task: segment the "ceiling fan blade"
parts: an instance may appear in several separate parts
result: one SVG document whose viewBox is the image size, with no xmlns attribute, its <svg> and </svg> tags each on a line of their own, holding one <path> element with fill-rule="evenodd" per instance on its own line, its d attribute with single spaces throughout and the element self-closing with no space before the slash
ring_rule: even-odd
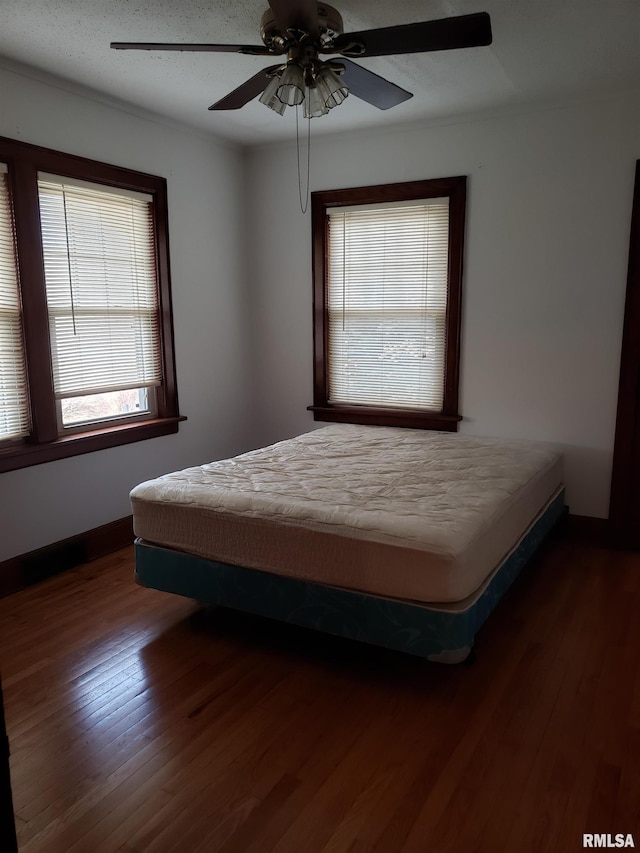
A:
<svg viewBox="0 0 640 853">
<path fill-rule="evenodd" d="M 301 30 L 315 39 L 319 36 L 319 30 L 317 4 L 316 0 L 268 0 L 277 23 L 283 33 L 290 29 Z"/>
<path fill-rule="evenodd" d="M 492 35 L 490 17 L 485 11 L 468 15 L 442 19 L 434 21 L 402 25 L 339 35 L 333 42 L 332 51 L 348 56 L 363 57 L 457 49 L 492 44 Z"/>
<path fill-rule="evenodd" d="M 110 47 L 117 50 L 175 51 L 210 52 L 233 52 L 252 55 L 272 55 L 277 52 L 262 45 L 242 45 L 220 44 L 158 43 L 118 42 L 111 42 Z"/>
<path fill-rule="evenodd" d="M 263 91 L 269 82 L 271 72 L 281 67 L 280 65 L 274 65 L 263 69 L 257 73 L 240 86 L 220 100 L 211 105 L 208 110 L 226 110 L 239 109 L 250 101 Z"/>
<path fill-rule="evenodd" d="M 344 65 L 344 72 L 340 75 L 350 93 L 380 109 L 385 110 L 395 106 L 411 98 L 413 94 L 363 67 L 346 59 L 341 59 L 340 64 Z"/>
</svg>

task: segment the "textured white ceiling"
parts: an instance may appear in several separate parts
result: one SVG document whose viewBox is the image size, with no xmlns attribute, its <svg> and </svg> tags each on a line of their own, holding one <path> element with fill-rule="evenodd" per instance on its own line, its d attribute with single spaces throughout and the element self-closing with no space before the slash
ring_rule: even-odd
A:
<svg viewBox="0 0 640 853">
<path fill-rule="evenodd" d="M 358 62 L 415 94 L 412 99 L 388 111 L 381 111 L 352 96 L 328 115 L 314 120 L 314 133 L 405 122 L 533 103 L 554 103 L 640 89 L 640 0 L 384 0 L 331 0 L 344 18 L 345 32 L 486 11 L 491 15 L 494 40 L 490 47 L 365 60 Z M 190 125 L 248 145 L 295 136 L 295 113 L 289 109 L 282 118 L 254 100 L 239 111 L 211 112 L 206 108 L 272 61 L 271 57 L 251 57 L 238 54 L 127 52 L 109 50 L 110 41 L 217 42 L 260 44 L 259 23 L 267 0 L 48 0 L 0 0 L 0 60 L 25 64 Z"/>
</svg>

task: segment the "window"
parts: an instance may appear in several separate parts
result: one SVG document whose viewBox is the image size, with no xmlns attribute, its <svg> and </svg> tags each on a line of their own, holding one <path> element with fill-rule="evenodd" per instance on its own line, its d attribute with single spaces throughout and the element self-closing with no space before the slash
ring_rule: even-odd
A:
<svg viewBox="0 0 640 853">
<path fill-rule="evenodd" d="M 175 432 L 179 422 L 173 354 L 166 206 L 166 182 L 159 178 L 0 138 L 0 471 L 15 468 Z"/>
<path fill-rule="evenodd" d="M 466 177 L 312 193 L 314 297 L 314 404 L 310 407 L 316 420 L 451 430 L 457 429 L 460 304 Z"/>
<path fill-rule="evenodd" d="M 22 331 L 21 311 L 14 246 L 13 226 L 7 184 L 7 171 L 4 165 L 0 163 L 0 439 L 15 439 L 28 435 L 30 423 L 27 396 L 26 372 Z"/>
</svg>

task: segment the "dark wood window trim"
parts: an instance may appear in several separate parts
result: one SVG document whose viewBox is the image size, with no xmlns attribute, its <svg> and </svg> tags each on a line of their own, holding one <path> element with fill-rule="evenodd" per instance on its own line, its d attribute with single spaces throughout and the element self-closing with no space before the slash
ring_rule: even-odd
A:
<svg viewBox="0 0 640 853">
<path fill-rule="evenodd" d="M 640 327 L 640 159 L 636 163 L 630 235 L 627 283 L 620 370 L 618 400 L 609 515 L 611 540 L 615 546 L 640 549 L 640 499 L 637 494 L 640 475 L 640 336 L 637 331 Z"/>
<path fill-rule="evenodd" d="M 178 407 L 172 317 L 166 179 L 55 151 L 0 136 L 0 161 L 8 165 L 8 182 L 14 217 L 32 424 L 31 434 L 23 440 L 0 442 L 0 473 L 32 465 L 177 432 L 180 417 Z M 60 437 L 57 428 L 50 352 L 43 255 L 39 211 L 37 181 L 39 171 L 149 194 L 154 198 L 155 250 L 158 279 L 159 317 L 162 359 L 162 383 L 157 390 L 157 415 L 152 419 L 145 419 Z"/>
<path fill-rule="evenodd" d="M 461 310 L 461 291 L 466 194 L 466 176 L 337 190 L 312 192 L 312 239 L 314 346 L 314 404 L 307 408 L 314 412 L 314 420 L 455 431 L 461 418 L 458 411 Z M 328 402 L 328 373 L 327 368 L 328 346 L 327 297 L 327 244 L 328 210 L 335 207 L 361 204 L 373 204 L 439 197 L 449 197 L 448 302 L 446 320 L 446 339 L 444 401 L 442 410 L 438 412 L 362 406 L 335 405 Z"/>
</svg>

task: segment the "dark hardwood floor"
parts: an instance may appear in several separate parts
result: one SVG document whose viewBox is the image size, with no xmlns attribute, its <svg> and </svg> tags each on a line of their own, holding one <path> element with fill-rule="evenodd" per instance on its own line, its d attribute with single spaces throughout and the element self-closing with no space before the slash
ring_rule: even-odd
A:
<svg viewBox="0 0 640 853">
<path fill-rule="evenodd" d="M 17 828 L 21 853 L 171 853 L 315 853 L 426 853 L 564 853 L 582 849 L 582 833 L 632 833 L 640 846 L 640 555 L 602 550 L 557 540 L 527 569 L 478 636 L 474 664 L 447 667 L 230 612 L 209 609 L 180 598 L 134 586 L 133 557 L 129 549 L 78 568 L 0 601 L 0 649 Z"/>
</svg>

